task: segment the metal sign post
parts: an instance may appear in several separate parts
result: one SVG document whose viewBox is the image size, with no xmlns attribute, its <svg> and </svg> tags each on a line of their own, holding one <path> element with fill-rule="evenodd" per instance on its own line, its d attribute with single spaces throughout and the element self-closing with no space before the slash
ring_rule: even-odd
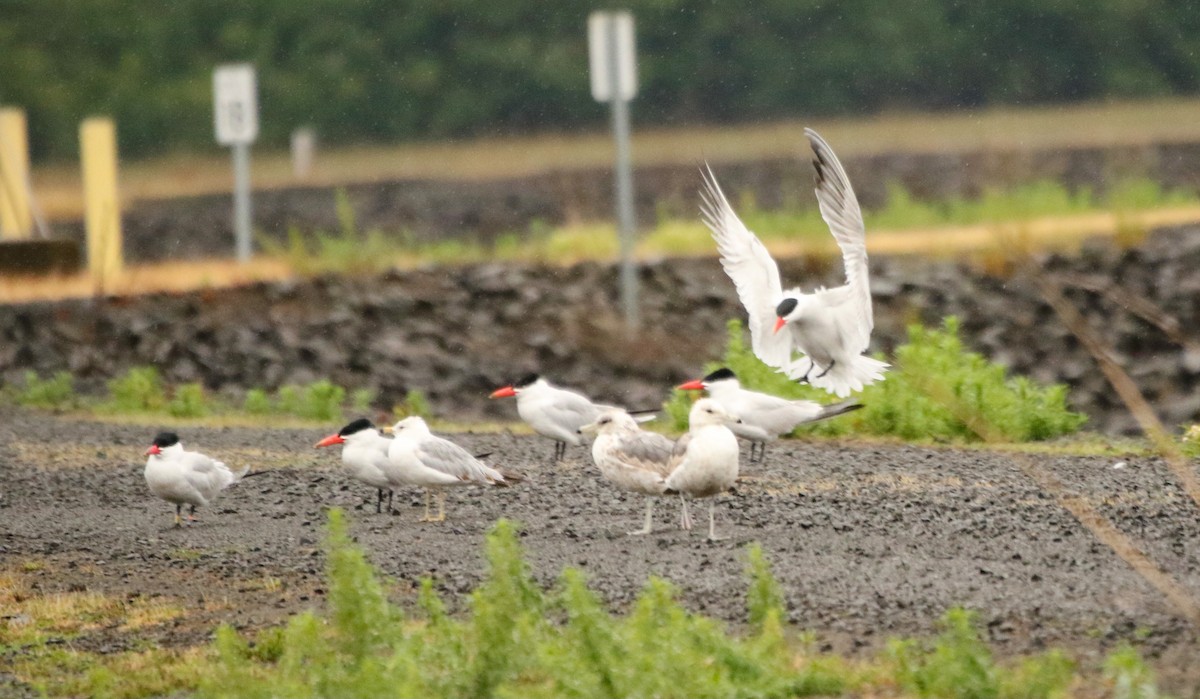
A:
<svg viewBox="0 0 1200 699">
<path fill-rule="evenodd" d="M 616 151 L 615 176 L 616 210 L 619 227 L 621 259 L 621 295 L 627 325 L 632 329 L 639 326 L 638 283 L 633 257 L 636 228 L 632 181 L 629 112 L 629 102 L 637 92 L 637 79 L 633 16 L 627 11 L 612 12 L 598 11 L 591 14 L 588 20 L 589 60 L 592 96 L 599 102 L 610 102 Z"/>
<path fill-rule="evenodd" d="M 214 74 L 214 112 L 216 139 L 219 144 L 232 147 L 235 184 L 234 189 L 234 223 L 237 258 L 239 262 L 246 262 L 251 258 L 252 246 L 249 147 L 258 135 L 258 115 L 255 71 L 253 66 L 248 64 L 229 64 L 216 67 Z"/>
</svg>

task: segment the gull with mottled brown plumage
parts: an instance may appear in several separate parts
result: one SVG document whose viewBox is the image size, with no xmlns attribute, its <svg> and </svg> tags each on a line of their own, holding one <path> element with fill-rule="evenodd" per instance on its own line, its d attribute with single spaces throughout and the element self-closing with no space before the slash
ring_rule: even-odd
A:
<svg viewBox="0 0 1200 699">
<path fill-rule="evenodd" d="M 651 534 L 654 500 L 663 495 L 666 488 L 666 478 L 670 473 L 670 460 L 674 446 L 673 442 L 663 435 L 641 429 L 636 419 L 623 409 L 612 407 L 602 411 L 596 421 L 580 428 L 583 433 L 596 435 L 592 445 L 593 459 L 603 478 L 619 489 L 647 496 L 643 529 L 629 532 L 630 536 Z"/>
</svg>

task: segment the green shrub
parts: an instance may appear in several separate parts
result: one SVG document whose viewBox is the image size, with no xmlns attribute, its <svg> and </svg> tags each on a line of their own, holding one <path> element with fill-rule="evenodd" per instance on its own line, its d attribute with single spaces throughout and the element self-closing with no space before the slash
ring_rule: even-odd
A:
<svg viewBox="0 0 1200 699">
<path fill-rule="evenodd" d="M 252 415 L 266 415 L 272 413 L 272 404 L 265 390 L 257 388 L 247 391 L 243 401 L 242 411 Z"/>
<path fill-rule="evenodd" d="M 907 440 L 972 441 L 981 439 L 980 433 L 1014 442 L 1043 440 L 1076 431 L 1087 417 L 1070 411 L 1066 404 L 1066 386 L 1040 386 L 1024 377 L 1006 378 L 1006 369 L 963 347 L 958 335 L 958 320 L 948 316 L 941 331 L 913 325 L 908 328 L 908 342 L 896 349 L 894 364 L 882 381 L 865 388 L 858 398 L 866 407 L 851 414 L 798 428 L 806 432 L 829 435 L 856 433 L 899 437 Z M 733 370 L 744 387 L 790 398 L 829 402 L 826 392 L 791 380 L 761 362 L 746 344 L 741 323 L 736 320 L 729 322 L 729 337 L 724 361 L 706 366 L 706 372 L 723 365 Z M 687 410 L 694 397 L 678 390 L 664 407 L 677 429 L 686 429 Z"/>
<path fill-rule="evenodd" d="M 957 699 L 1035 699 L 1059 696 L 1068 687 L 1074 674 L 1073 663 L 1059 652 L 1051 652 L 1028 659 L 1011 669 L 997 664 L 976 629 L 974 613 L 958 608 L 946 612 L 941 621 L 943 631 L 930 648 L 915 641 L 892 641 L 887 650 L 895 665 L 895 676 L 902 687 L 917 697 Z"/>
<path fill-rule="evenodd" d="M 201 383 L 196 382 L 180 385 L 175 389 L 173 397 L 167 408 L 169 414 L 176 417 L 192 418 L 203 417 L 209 413 L 209 401 Z"/>
<path fill-rule="evenodd" d="M 331 509 L 326 547 L 327 603 L 323 612 L 297 614 L 280 630 L 261 633 L 253 646 L 227 625 L 217 631 L 213 666 L 204 668 L 199 697 L 239 698 L 361 696 L 422 696 L 450 698 L 683 697 L 698 699 L 733 697 L 796 697 L 845 694 L 892 695 L 897 685 L 911 696 L 999 699 L 1035 699 L 1062 695 L 1076 677 L 1072 664 L 1061 653 L 1049 652 L 1012 663 L 997 663 L 980 637 L 970 613 L 955 608 L 944 615 L 942 633 L 931 641 L 894 640 L 881 660 L 865 673 L 838 658 L 799 650 L 785 635 L 782 591 L 757 545 L 749 549 L 747 608 L 751 623 L 748 634 L 730 633 L 720 622 L 689 612 L 679 604 L 672 584 L 652 577 L 626 615 L 610 614 L 578 570 L 566 569 L 551 594 L 536 586 L 519 543 L 517 527 L 503 520 L 485 537 L 486 575 L 470 596 L 469 609 L 462 616 L 450 616 L 431 579 L 422 579 L 410 617 L 387 599 L 385 584 L 351 537 L 343 513 Z M 1122 699 L 1153 698 L 1154 682 L 1133 651 L 1121 651 L 1108 661 L 1106 672 Z"/>
<path fill-rule="evenodd" d="M 69 372 L 61 371 L 54 374 L 50 379 L 42 380 L 36 371 L 27 371 L 24 375 L 24 385 L 16 394 L 15 400 L 19 405 L 54 410 L 63 410 L 74 406 L 77 402 L 73 387 L 73 379 Z"/>
<path fill-rule="evenodd" d="M 365 388 L 352 391 L 351 398 L 351 407 L 353 412 L 360 414 L 365 414 L 370 413 L 377 397 L 376 393 L 373 389 Z"/>
<path fill-rule="evenodd" d="M 330 421 L 342 418 L 342 407 L 346 397 L 346 390 L 327 380 L 323 379 L 310 384 L 303 389 L 301 401 L 297 416 L 320 421 Z"/>
<path fill-rule="evenodd" d="M 130 368 L 125 374 L 108 382 L 109 400 L 106 407 L 114 412 L 129 413 L 160 412 L 167 406 L 164 387 L 156 367 L 147 366 Z"/>
<path fill-rule="evenodd" d="M 425 393 L 417 389 L 412 389 L 407 392 L 403 403 L 394 406 L 393 411 L 394 415 L 399 419 L 412 416 L 416 416 L 428 419 L 432 416 L 432 411 Z"/>
<path fill-rule="evenodd" d="M 1111 684 L 1113 699 L 1159 699 L 1154 673 L 1145 664 L 1140 655 L 1131 646 L 1123 645 L 1107 657 L 1104 667 L 1104 674 Z"/>
</svg>

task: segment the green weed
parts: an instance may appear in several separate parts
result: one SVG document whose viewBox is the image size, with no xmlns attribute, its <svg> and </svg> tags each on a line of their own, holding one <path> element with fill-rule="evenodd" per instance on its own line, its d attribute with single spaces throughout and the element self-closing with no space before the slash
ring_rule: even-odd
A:
<svg viewBox="0 0 1200 699">
<path fill-rule="evenodd" d="M 127 413 L 161 412 L 167 405 L 164 386 L 157 369 L 150 366 L 132 367 L 123 375 L 108 381 L 109 399 L 104 407 L 108 412 Z"/>
<path fill-rule="evenodd" d="M 272 405 L 267 393 L 264 389 L 256 388 L 247 391 L 243 400 L 242 410 L 246 413 L 252 415 L 266 415 L 272 413 Z"/>
<path fill-rule="evenodd" d="M 1123 645 L 1111 654 L 1106 660 L 1104 667 L 1104 674 L 1113 687 L 1111 696 L 1115 699 L 1158 699 L 1159 695 L 1153 673 L 1145 664 L 1140 655 L 1131 646 Z"/>
<path fill-rule="evenodd" d="M 359 414 L 365 414 L 370 412 L 377 397 L 376 393 L 373 389 L 365 388 L 354 390 L 351 394 L 350 404 L 353 412 Z"/>
<path fill-rule="evenodd" d="M 177 387 L 171 400 L 167 407 L 167 412 L 172 416 L 184 418 L 200 418 L 210 413 L 209 401 L 201 383 L 187 383 Z"/>
<path fill-rule="evenodd" d="M 865 408 L 854 413 L 799 428 L 806 432 L 825 435 L 866 434 L 897 437 L 918 441 L 975 441 L 980 438 L 973 420 L 982 419 L 992 432 L 1011 442 L 1037 441 L 1075 432 L 1087 418 L 1067 409 L 1065 385 L 1041 386 L 1024 377 L 1007 378 L 1005 368 L 987 361 L 983 356 L 965 349 L 958 335 L 958 320 L 949 316 L 940 330 L 913 325 L 908 328 L 908 342 L 895 350 L 894 364 L 883 381 L 866 387 L 859 397 Z M 725 365 L 735 372 L 743 386 L 792 399 L 827 400 L 827 395 L 821 390 L 789 380 L 760 361 L 746 344 L 741 322 L 734 320 L 729 323 L 727 348 L 722 362 L 710 364 L 706 371 Z M 677 429 L 686 429 L 688 408 L 696 396 L 677 390 L 663 408 Z"/>
<path fill-rule="evenodd" d="M 412 416 L 416 416 L 428 419 L 433 414 L 427 397 L 424 392 L 418 389 L 410 389 L 406 394 L 405 399 L 402 403 L 394 406 L 393 413 L 397 419 L 401 419 Z"/>
<path fill-rule="evenodd" d="M 1059 696 L 1069 685 L 1075 673 L 1073 663 L 1059 652 L 1053 651 L 1027 659 L 1013 667 L 1006 667 L 995 662 L 990 651 L 980 638 L 973 613 L 962 609 L 951 609 L 941 619 L 943 631 L 931 646 L 910 640 L 893 640 L 888 647 L 888 653 L 895 666 L 895 677 L 903 688 L 917 697 L 943 699 L 1035 699 Z"/>
<path fill-rule="evenodd" d="M 23 406 L 54 410 L 64 410 L 74 407 L 78 401 L 74 392 L 72 375 L 68 372 L 61 371 L 54 374 L 51 378 L 42 380 L 36 371 L 26 371 L 23 377 L 24 385 L 16 394 L 15 399 L 16 403 Z"/>
</svg>

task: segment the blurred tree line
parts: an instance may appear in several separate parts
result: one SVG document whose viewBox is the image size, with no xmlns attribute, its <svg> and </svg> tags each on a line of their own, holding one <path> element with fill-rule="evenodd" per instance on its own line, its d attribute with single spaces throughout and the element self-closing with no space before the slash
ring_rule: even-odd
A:
<svg viewBox="0 0 1200 699">
<path fill-rule="evenodd" d="M 220 62 L 249 61 L 258 65 L 263 142 L 280 147 L 295 126 L 312 125 L 325 142 L 364 142 L 601 126 L 607 115 L 588 93 L 585 23 L 595 3 L 582 0 L 170 0 L 0 0 L 0 102 L 24 106 L 29 114 L 35 157 L 73 156 L 79 119 L 108 113 L 117 119 L 123 153 L 131 156 L 212 146 L 211 69 Z M 634 107 L 638 124 L 719 123 L 807 115 L 871 112 L 888 108 L 940 108 L 1195 93 L 1200 83 L 1200 6 L 1190 0 L 910 0 L 753 0 L 742 2 L 687 0 L 630 0 L 637 22 L 641 89 Z"/>
</svg>

